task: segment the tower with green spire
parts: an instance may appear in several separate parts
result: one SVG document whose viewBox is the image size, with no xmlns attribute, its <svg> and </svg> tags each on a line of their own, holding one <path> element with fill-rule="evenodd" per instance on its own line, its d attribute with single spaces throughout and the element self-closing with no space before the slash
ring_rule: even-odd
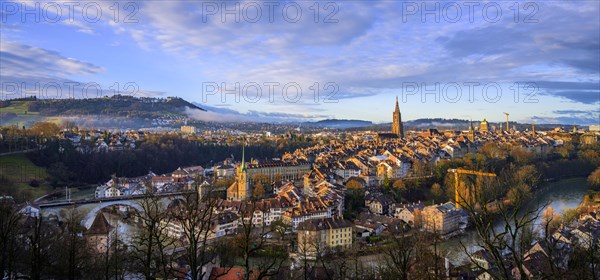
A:
<svg viewBox="0 0 600 280">
<path fill-rule="evenodd" d="M 250 193 L 246 166 L 245 163 L 245 144 L 244 144 L 242 153 L 242 157 L 241 164 L 237 167 L 236 172 L 236 176 L 235 180 L 232 185 L 228 188 L 227 193 L 227 198 L 230 200 L 244 200 L 250 197 L 251 191 Z"/>
<path fill-rule="evenodd" d="M 245 144 L 243 145 L 242 156 L 241 167 L 242 172 L 248 172 L 246 171 L 245 160 Z"/>
</svg>

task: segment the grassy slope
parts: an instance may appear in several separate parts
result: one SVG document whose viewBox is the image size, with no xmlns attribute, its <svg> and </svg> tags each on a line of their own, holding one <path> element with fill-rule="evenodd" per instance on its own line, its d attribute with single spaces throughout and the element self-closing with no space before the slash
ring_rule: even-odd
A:
<svg viewBox="0 0 600 280">
<path fill-rule="evenodd" d="M 30 112 L 29 113 L 28 108 L 30 101 L 12 101 L 10 106 L 4 108 L 0 108 L 0 112 L 3 113 L 14 113 L 20 116 L 25 114 L 26 110 L 27 111 L 27 115 L 36 115 L 39 113 L 35 112 Z"/>
<path fill-rule="evenodd" d="M 0 125 L 9 126 L 7 125 L 29 126 L 36 122 L 45 121 L 53 122 L 58 124 L 62 122 L 62 117 L 58 115 L 77 115 L 81 114 L 88 115 L 99 115 L 120 116 L 133 112 L 144 112 L 143 116 L 136 115 L 132 117 L 152 117 L 176 115 L 181 115 L 181 108 L 186 107 L 191 107 L 195 106 L 181 99 L 177 99 L 166 103 L 160 103 L 153 105 L 148 103 L 144 103 L 135 99 L 122 101 L 112 99 L 108 99 L 98 98 L 100 99 L 78 100 L 57 100 L 55 104 L 51 103 L 42 105 L 41 110 L 50 114 L 41 114 L 38 112 L 31 112 L 27 110 L 31 102 L 40 102 L 38 101 L 12 101 L 9 107 L 0 108 L 0 113 L 13 113 L 18 116 L 10 119 L 0 119 Z M 48 108 L 59 108 L 57 113 L 52 111 L 48 112 Z M 138 106 L 132 108 L 132 104 Z"/>
<path fill-rule="evenodd" d="M 30 101 L 12 101 L 10 106 L 2 108 L 0 108 L 0 113 L 14 113 L 18 116 L 9 120 L 0 120 L 0 125 L 18 125 L 19 127 L 23 125 L 29 125 L 32 123 L 39 121 L 43 121 L 47 118 L 40 116 L 38 112 L 29 112 L 28 108 Z M 27 114 L 24 113 L 27 111 Z"/>
<path fill-rule="evenodd" d="M 0 156 L 0 177 L 4 177 L 9 181 L 14 184 L 12 188 L 4 184 L 0 185 L 0 193 L 13 192 L 12 195 L 22 194 L 24 199 L 33 199 L 48 193 L 51 189 L 50 187 L 42 185 L 36 188 L 30 186 L 29 184 L 33 179 L 38 180 L 41 184 L 47 176 L 45 168 L 34 165 L 25 155 L 21 154 L 16 155 Z"/>
</svg>

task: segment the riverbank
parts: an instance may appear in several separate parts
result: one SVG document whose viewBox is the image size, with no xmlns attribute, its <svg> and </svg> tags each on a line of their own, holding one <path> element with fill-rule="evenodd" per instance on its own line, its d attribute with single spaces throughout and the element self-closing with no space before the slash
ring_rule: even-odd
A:
<svg viewBox="0 0 600 280">
<path fill-rule="evenodd" d="M 590 211 L 590 209 L 595 209 L 600 208 L 600 192 L 590 188 L 581 201 L 577 209 L 580 211 L 584 210 L 585 211 Z"/>
<path fill-rule="evenodd" d="M 577 177 L 575 178 L 570 178 L 548 183 L 534 193 L 532 200 L 525 206 L 530 207 L 538 207 L 547 204 L 547 207 L 553 208 L 558 214 L 562 214 L 565 210 L 579 207 L 582 200 L 588 191 L 588 185 L 585 177 Z"/>
<path fill-rule="evenodd" d="M 540 207 L 546 205 L 546 207 L 551 207 L 559 214 L 563 214 L 565 210 L 572 208 L 577 208 L 588 191 L 588 185 L 585 177 L 577 177 L 546 183 L 535 192 L 532 199 L 524 206 L 527 208 Z M 442 242 L 441 247 L 443 251 L 448 253 L 446 255 L 453 264 L 459 264 L 468 260 L 463 247 L 469 248 L 477 245 L 478 236 L 476 230 L 470 229 L 459 237 Z M 503 226 L 500 221 L 496 221 L 493 226 L 500 230 Z"/>
</svg>

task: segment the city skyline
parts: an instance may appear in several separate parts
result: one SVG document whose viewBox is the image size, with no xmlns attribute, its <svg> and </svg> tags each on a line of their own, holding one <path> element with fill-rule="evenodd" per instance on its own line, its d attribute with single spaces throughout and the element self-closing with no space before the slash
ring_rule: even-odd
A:
<svg viewBox="0 0 600 280">
<path fill-rule="evenodd" d="M 3 75 L 2 98 L 15 97 L 11 84 L 38 93 L 54 82 L 60 86 L 63 97 L 67 96 L 69 83 L 76 83 L 75 92 L 92 83 L 99 84 L 103 95 L 134 92 L 136 96 L 178 96 L 212 111 L 192 116 L 203 120 L 311 121 L 326 119 L 358 119 L 381 123 L 389 122 L 389 108 L 393 106 L 393 97 L 398 96 L 405 120 L 439 117 L 503 122 L 505 111 L 511 113 L 511 119 L 523 123 L 598 124 L 600 116 L 599 55 L 598 14 L 600 4 L 594 0 L 574 3 L 548 2 L 487 3 L 472 7 L 466 1 L 453 4 L 433 2 L 327 2 L 282 2 L 271 12 L 262 3 L 246 1 L 224 7 L 211 2 L 135 2 L 130 5 L 99 2 L 95 5 L 77 5 L 70 16 L 68 2 L 5 2 L 2 7 L 1 71 Z M 237 96 L 223 94 L 223 89 L 237 92 Z M 295 99 L 297 89 L 301 89 L 302 97 Z M 302 12 L 302 16 L 294 17 L 294 9 Z M 259 6 L 261 15 L 251 13 Z M 463 11 L 457 19 L 454 11 Z M 270 85 L 276 90 L 269 96 Z M 23 16 L 21 10 L 33 11 Z M 500 11 L 502 16 L 494 16 L 494 11 Z M 285 87 L 289 96 L 282 96 Z M 577 21 L 563 20 L 576 17 Z"/>
<path fill-rule="evenodd" d="M 600 111 L 600 0 L 546 1 L 275 0 L 271 1 L 243 0 L 126 0 L 0 0 L 0 267 L 4 279 L 257 279 L 590 279 L 600 279 Z"/>
</svg>

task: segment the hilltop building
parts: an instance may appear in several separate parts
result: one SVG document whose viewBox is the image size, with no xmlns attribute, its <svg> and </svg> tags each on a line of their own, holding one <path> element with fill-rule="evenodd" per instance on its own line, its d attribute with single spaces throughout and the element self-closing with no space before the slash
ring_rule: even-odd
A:
<svg viewBox="0 0 600 280">
<path fill-rule="evenodd" d="M 191 134 L 195 134 L 196 132 L 196 128 L 194 126 L 190 126 L 184 125 L 186 126 L 181 126 L 181 132 L 184 133 Z"/>
<path fill-rule="evenodd" d="M 480 122 L 479 131 L 483 133 L 484 132 L 488 132 L 489 130 L 489 124 L 485 118 L 484 117 L 483 121 Z"/>
</svg>

